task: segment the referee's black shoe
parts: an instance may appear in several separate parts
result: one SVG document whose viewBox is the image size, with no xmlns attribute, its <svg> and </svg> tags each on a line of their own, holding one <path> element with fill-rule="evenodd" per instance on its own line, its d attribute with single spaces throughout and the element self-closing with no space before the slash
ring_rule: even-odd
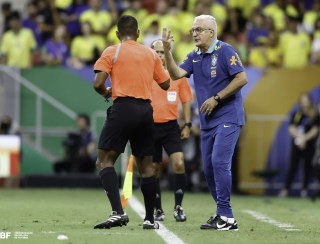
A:
<svg viewBox="0 0 320 244">
<path fill-rule="evenodd" d="M 174 218 L 175 218 L 177 222 L 182 222 L 186 221 L 187 218 L 182 207 L 178 205 L 177 205 L 174 210 L 173 212 Z"/>
<path fill-rule="evenodd" d="M 157 221 L 163 221 L 165 217 L 165 215 L 163 211 L 164 210 L 158 209 L 154 215 L 154 220 Z"/>
<path fill-rule="evenodd" d="M 127 225 L 127 224 L 129 221 L 129 219 L 126 213 L 122 214 L 117 214 L 117 212 L 113 211 L 107 220 L 98 224 L 94 226 L 94 229 L 109 229 L 113 227 L 122 227 L 123 225 Z"/>
<path fill-rule="evenodd" d="M 229 222 L 223 220 L 220 215 L 214 215 L 216 216 L 211 216 L 207 223 L 201 225 L 200 228 L 200 229 L 207 230 L 222 230 L 226 231 L 230 229 L 231 227 L 231 225 L 227 223 Z"/>
<path fill-rule="evenodd" d="M 143 223 L 143 229 L 159 229 L 159 223 L 156 222 L 152 223 L 148 220 L 145 220 Z"/>
</svg>

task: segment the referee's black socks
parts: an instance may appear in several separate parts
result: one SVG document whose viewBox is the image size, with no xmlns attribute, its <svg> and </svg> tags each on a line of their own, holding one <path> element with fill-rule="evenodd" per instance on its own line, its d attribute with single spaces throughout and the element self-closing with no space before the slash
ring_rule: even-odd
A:
<svg viewBox="0 0 320 244">
<path fill-rule="evenodd" d="M 156 210 L 160 210 L 163 211 L 162 208 L 161 196 L 160 181 L 158 177 L 157 179 L 156 193 L 155 208 Z"/>
<path fill-rule="evenodd" d="M 157 184 L 157 180 L 153 175 L 152 177 L 144 178 L 142 178 L 141 185 L 141 190 L 144 198 L 144 202 L 145 206 L 146 214 L 145 220 L 149 220 L 152 223 L 154 223 L 154 218 L 153 214 L 155 205 L 156 192 Z"/>
<path fill-rule="evenodd" d="M 174 174 L 174 183 L 175 201 L 175 208 L 177 205 L 182 206 L 182 202 L 186 186 L 186 178 L 185 174 Z"/>
<path fill-rule="evenodd" d="M 104 190 L 105 190 L 111 204 L 112 210 L 117 212 L 117 214 L 122 214 L 124 213 L 122 208 L 121 203 L 119 192 L 119 187 L 118 178 L 115 170 L 114 167 L 107 167 L 100 171 L 99 173 Z"/>
</svg>

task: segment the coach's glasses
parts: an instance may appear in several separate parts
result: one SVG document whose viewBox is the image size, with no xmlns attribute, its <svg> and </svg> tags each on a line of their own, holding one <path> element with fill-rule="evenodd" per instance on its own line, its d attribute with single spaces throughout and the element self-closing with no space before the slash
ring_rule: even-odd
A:
<svg viewBox="0 0 320 244">
<path fill-rule="evenodd" d="M 206 30 L 209 30 L 214 31 L 212 29 L 206 28 L 196 27 L 198 28 L 193 28 L 189 30 L 190 35 L 193 35 L 194 31 L 196 34 L 201 34 L 202 32 Z"/>
</svg>

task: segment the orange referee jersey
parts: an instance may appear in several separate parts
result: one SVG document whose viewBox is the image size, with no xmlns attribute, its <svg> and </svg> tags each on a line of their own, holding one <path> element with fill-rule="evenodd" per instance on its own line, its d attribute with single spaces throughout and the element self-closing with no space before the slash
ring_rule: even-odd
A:
<svg viewBox="0 0 320 244">
<path fill-rule="evenodd" d="M 162 90 L 156 82 L 153 82 L 152 91 L 152 100 L 151 104 L 153 108 L 153 115 L 155 123 L 162 123 L 178 119 L 179 113 L 178 115 L 179 99 L 183 103 L 188 102 L 192 100 L 192 94 L 191 89 L 186 78 L 184 77 L 175 81 L 170 80 L 170 88 L 166 91 Z"/>
<path fill-rule="evenodd" d="M 159 84 L 163 83 L 169 79 L 169 75 L 165 70 L 159 57 L 151 48 L 140 44 L 132 40 L 127 40 L 118 45 L 114 45 L 109 47 L 104 50 L 100 58 L 96 62 L 93 69 L 105 72 L 110 75 L 112 87 L 112 99 L 113 101 L 118 97 L 131 97 L 149 100 L 151 100 L 151 91 L 154 80 Z"/>
</svg>

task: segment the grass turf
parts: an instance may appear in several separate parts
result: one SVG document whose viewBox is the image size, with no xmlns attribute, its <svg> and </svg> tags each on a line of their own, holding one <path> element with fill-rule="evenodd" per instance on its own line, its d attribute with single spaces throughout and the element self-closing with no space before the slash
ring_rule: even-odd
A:
<svg viewBox="0 0 320 244">
<path fill-rule="evenodd" d="M 130 221 L 127 227 L 115 228 L 108 230 L 94 230 L 92 225 L 103 220 L 110 214 L 110 208 L 103 190 L 54 190 L 26 189 L 24 190 L 0 190 L 0 232 L 9 232 L 13 234 L 18 231 L 34 233 L 26 240 L 16 240 L 12 236 L 6 240 L 1 239 L 0 243 L 71 243 L 75 244 L 82 243 L 150 243 L 155 244 L 164 242 L 154 231 L 142 230 L 142 221 L 134 211 L 128 206 L 125 211 L 129 214 Z M 233 197 L 232 202 L 235 216 L 238 221 L 240 230 L 236 232 L 203 231 L 199 229 L 200 224 L 206 221 L 215 210 L 213 202 L 208 193 L 186 194 L 183 206 L 188 218 L 187 222 L 177 224 L 172 217 L 173 203 L 173 192 L 163 192 L 163 206 L 166 214 L 166 218 L 163 224 L 186 243 L 314 243 L 320 243 L 320 236 L 319 223 L 320 215 L 319 202 L 312 203 L 307 199 L 282 199 L 266 197 Z M 289 232 L 272 225 L 257 220 L 243 211 L 247 209 L 260 212 L 279 222 L 292 224 L 301 231 Z M 70 238 L 66 241 L 57 241 L 57 235 L 63 234 Z M 138 191 L 134 194 L 142 201 L 141 193 Z"/>
</svg>

